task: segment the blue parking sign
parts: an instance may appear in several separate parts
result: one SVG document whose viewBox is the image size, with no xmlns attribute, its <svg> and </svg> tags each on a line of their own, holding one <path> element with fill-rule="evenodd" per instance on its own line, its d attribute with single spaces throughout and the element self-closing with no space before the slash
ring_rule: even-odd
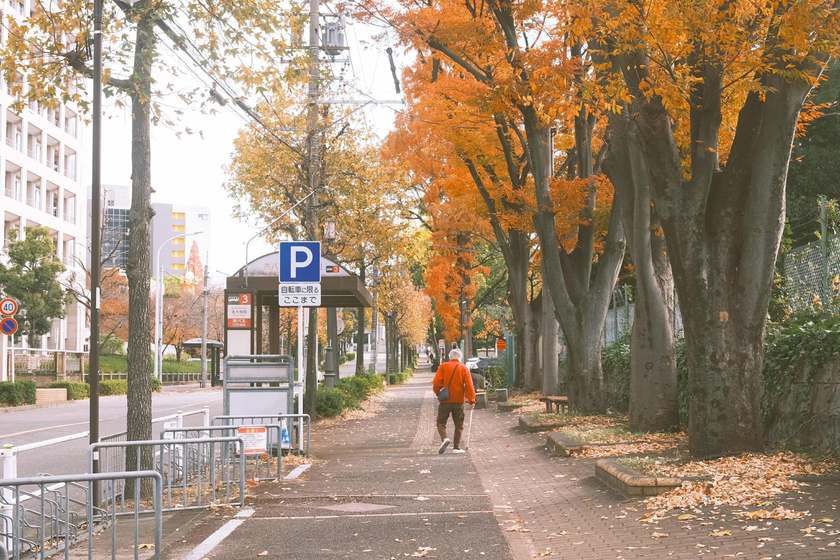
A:
<svg viewBox="0 0 840 560">
<path fill-rule="evenodd" d="M 279 279 L 281 283 L 287 282 L 294 283 L 319 283 L 321 279 L 321 265 L 320 261 L 321 253 L 320 242 L 280 242 L 279 253 L 280 262 L 279 271 Z"/>
</svg>

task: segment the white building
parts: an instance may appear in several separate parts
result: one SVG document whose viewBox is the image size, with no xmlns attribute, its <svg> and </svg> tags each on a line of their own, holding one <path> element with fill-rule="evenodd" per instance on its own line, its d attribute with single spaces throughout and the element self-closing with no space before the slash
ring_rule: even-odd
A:
<svg viewBox="0 0 840 560">
<path fill-rule="evenodd" d="M 4 140 L 0 143 L 0 176 L 3 180 L 4 189 L 0 199 L 0 207 L 4 216 L 3 236 L 5 245 L 9 242 L 11 230 L 16 230 L 18 239 L 25 239 L 25 227 L 42 226 L 48 228 L 59 257 L 67 268 L 66 274 L 85 275 L 80 263 L 85 263 L 87 252 L 86 221 L 86 196 L 80 176 L 84 126 L 77 110 L 69 106 L 47 109 L 34 102 L 19 115 L 10 109 L 12 101 L 9 85 L 4 82 L 0 84 L 0 131 Z M 52 328 L 41 340 L 41 348 L 75 351 L 87 350 L 87 330 L 84 307 L 76 302 L 67 305 L 66 318 L 54 320 Z M 20 17 L 19 13 L 28 13 L 32 0 L 12 2 L 4 17 Z M 0 40 L 5 40 L 9 27 L 4 23 Z M 21 75 L 17 81 L 24 81 Z M 4 369 L 6 360 L 2 360 Z"/>
</svg>

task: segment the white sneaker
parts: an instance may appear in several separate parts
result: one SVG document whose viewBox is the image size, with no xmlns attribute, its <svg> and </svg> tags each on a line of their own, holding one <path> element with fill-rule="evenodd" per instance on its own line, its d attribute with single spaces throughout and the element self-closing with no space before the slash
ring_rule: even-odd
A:
<svg viewBox="0 0 840 560">
<path fill-rule="evenodd" d="M 443 454 L 451 442 L 449 438 L 445 438 L 441 444 L 438 451 L 439 454 Z"/>
<path fill-rule="evenodd" d="M 457 448 L 453 449 L 452 453 L 459 454 L 464 454 L 465 452 L 465 450 Z"/>
</svg>

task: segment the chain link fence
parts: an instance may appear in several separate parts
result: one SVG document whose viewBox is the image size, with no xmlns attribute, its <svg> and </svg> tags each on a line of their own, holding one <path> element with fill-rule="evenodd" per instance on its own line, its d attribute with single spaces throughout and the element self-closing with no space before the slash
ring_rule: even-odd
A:
<svg viewBox="0 0 840 560">
<path fill-rule="evenodd" d="M 812 305 L 816 301 L 826 302 L 829 298 L 834 277 L 840 276 L 840 235 L 826 237 L 825 243 L 821 240 L 794 249 L 783 256 L 783 268 L 784 284 L 783 288 L 787 295 L 787 302 L 792 311 L 796 311 Z"/>
</svg>

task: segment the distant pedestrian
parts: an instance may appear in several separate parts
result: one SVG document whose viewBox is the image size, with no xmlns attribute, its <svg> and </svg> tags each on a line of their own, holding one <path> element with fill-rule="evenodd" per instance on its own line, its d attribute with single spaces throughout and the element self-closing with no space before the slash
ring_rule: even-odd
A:
<svg viewBox="0 0 840 560">
<path fill-rule="evenodd" d="M 460 361 L 463 356 L 460 350 L 456 348 L 450 351 L 449 355 L 450 361 L 441 364 L 436 373 L 433 383 L 433 390 L 440 400 L 437 418 L 437 426 L 442 442 L 438 452 L 443 454 L 451 442 L 447 435 L 446 426 L 450 414 L 455 424 L 453 453 L 465 453 L 459 448 L 464 427 L 465 414 L 464 409 L 465 400 L 475 408 L 476 395 L 470 372 Z M 441 392 L 448 387 L 449 398 L 440 399 Z"/>
</svg>

